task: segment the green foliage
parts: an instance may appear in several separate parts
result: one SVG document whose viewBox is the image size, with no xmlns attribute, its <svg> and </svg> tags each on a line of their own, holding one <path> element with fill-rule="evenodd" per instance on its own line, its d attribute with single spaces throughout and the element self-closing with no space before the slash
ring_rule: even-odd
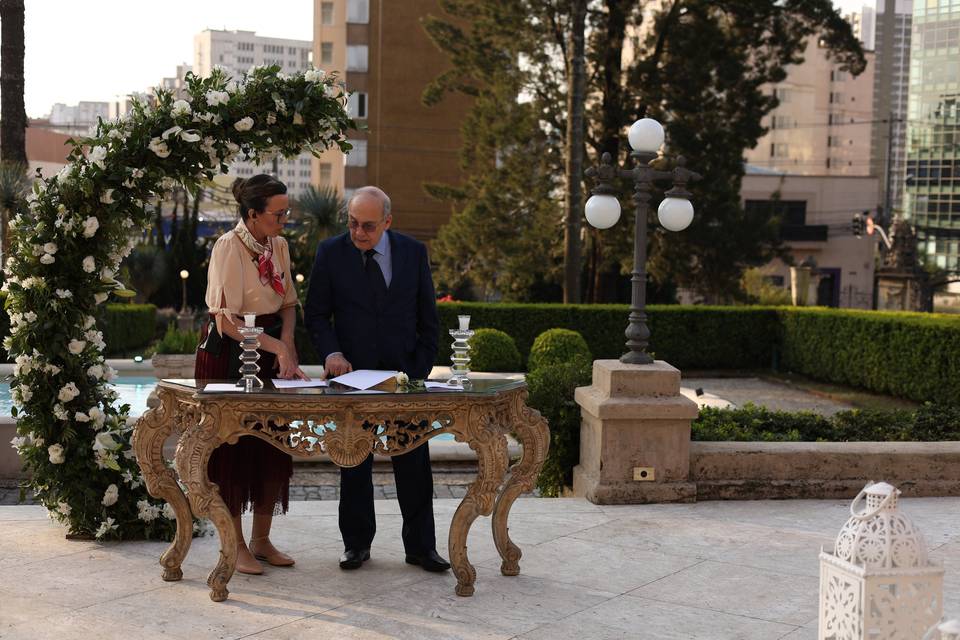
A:
<svg viewBox="0 0 960 640">
<path fill-rule="evenodd" d="M 555 497 L 561 495 L 563 487 L 572 485 L 572 469 L 579 461 L 579 447 L 581 412 L 574 400 L 574 392 L 577 387 L 590 385 L 591 367 L 589 362 L 576 360 L 569 362 L 546 365 L 528 374 L 526 380 L 529 391 L 528 404 L 547 419 L 550 430 L 550 445 L 546 461 L 537 480 L 537 486 L 542 496 Z"/>
<path fill-rule="evenodd" d="M 544 366 L 577 360 L 592 362 L 592 357 L 589 347 L 581 334 L 574 330 L 561 328 L 553 328 L 538 335 L 531 348 L 528 360 L 528 371 L 534 371 Z"/>
<path fill-rule="evenodd" d="M 749 404 L 742 408 L 734 409 L 703 408 L 692 426 L 692 439 L 703 441 L 830 441 L 834 442 L 859 441 L 960 441 L 960 405 L 926 403 L 914 411 L 902 410 L 891 411 L 871 410 L 844 411 L 828 417 L 808 412 L 793 412 L 774 411 Z"/>
<path fill-rule="evenodd" d="M 481 328 L 476 331 L 469 341 L 471 362 L 470 366 L 472 370 L 484 372 L 515 372 L 521 369 L 521 359 L 520 354 L 513 339 L 506 333 L 497 329 L 487 328 Z"/>
<path fill-rule="evenodd" d="M 815 308 L 808 309 L 782 308 L 777 312 L 782 329 L 782 368 L 817 379 L 921 401 L 956 402 L 960 394 L 960 318 L 951 315 L 844 310 Z"/>
<path fill-rule="evenodd" d="M 742 292 L 748 300 L 752 303 L 764 306 L 778 306 L 789 305 L 793 302 L 789 291 L 768 281 L 766 276 L 760 268 L 752 268 L 744 271 L 741 281 Z"/>
<path fill-rule="evenodd" d="M 147 346 L 152 340 L 154 336 L 157 310 L 153 304 L 114 304 L 106 304 L 102 319 L 104 338 L 107 354 L 123 354 Z"/>
<path fill-rule="evenodd" d="M 356 126 L 345 110 L 347 97 L 342 84 L 316 70 L 286 76 L 278 66 L 258 67 L 234 80 L 217 67 L 207 79 L 188 74 L 181 100 L 160 88 L 148 100 L 134 100 L 130 113 L 123 119 L 99 123 L 93 136 L 75 141 L 66 166 L 55 176 L 35 182 L 29 208 L 17 212 L 7 274 L 7 308 L 14 330 L 4 344 L 16 361 L 12 387 L 19 438 L 17 448 L 29 478 L 25 487 L 72 533 L 105 539 L 171 535 L 174 527 L 168 518 L 157 517 L 162 504 L 147 494 L 130 447 L 129 406 L 116 406 L 103 358 L 104 343 L 95 323 L 99 305 L 123 290 L 115 275 L 130 250 L 128 240 L 151 224 L 159 211 L 148 211 L 148 204 L 176 187 L 193 194 L 242 154 L 261 162 L 277 154 L 298 155 L 305 146 L 318 154 L 328 148 L 351 149 L 344 132 Z M 175 270 L 186 267 L 196 281 L 199 250 L 194 241 L 198 202 L 188 214 L 186 198 L 181 198 L 183 231 L 176 231 L 169 262 Z M 131 328 L 125 339 L 138 333 Z"/>
<path fill-rule="evenodd" d="M 323 240 L 346 230 L 345 221 L 346 203 L 334 187 L 317 188 L 311 185 L 300 197 L 292 200 L 291 205 L 299 225 L 290 227 L 289 244 L 291 255 L 291 268 L 295 274 L 302 274 L 307 279 L 310 273 L 318 244 Z"/>
<path fill-rule="evenodd" d="M 191 354 L 196 352 L 199 341 L 199 333 L 191 330 L 179 330 L 174 323 L 170 323 L 164 335 L 156 344 L 154 348 L 154 353 L 159 354 Z"/>
</svg>

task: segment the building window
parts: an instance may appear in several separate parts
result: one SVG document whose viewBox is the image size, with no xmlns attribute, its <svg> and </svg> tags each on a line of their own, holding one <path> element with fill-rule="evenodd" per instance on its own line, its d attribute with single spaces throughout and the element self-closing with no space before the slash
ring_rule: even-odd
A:
<svg viewBox="0 0 960 640">
<path fill-rule="evenodd" d="M 331 2 L 321 2 L 321 24 L 324 26 L 332 26 L 334 23 L 334 4 Z"/>
<path fill-rule="evenodd" d="M 368 45 L 347 45 L 347 71 L 367 72 L 368 67 Z"/>
<path fill-rule="evenodd" d="M 801 226 L 806 224 L 806 201 L 798 200 L 748 200 L 744 204 L 744 210 L 752 216 L 761 216 L 765 218 L 779 217 L 780 225 Z"/>
<path fill-rule="evenodd" d="M 366 24 L 369 22 L 369 0 L 347 0 L 347 23 Z"/>
<path fill-rule="evenodd" d="M 353 148 L 345 155 L 345 162 L 346 166 L 364 167 L 367 166 L 367 140 L 348 140 Z"/>
<path fill-rule="evenodd" d="M 329 163 L 319 163 L 319 181 L 321 185 L 329 185 L 332 180 L 332 165 Z"/>
<path fill-rule="evenodd" d="M 785 158 L 789 156 L 789 148 L 788 144 L 784 143 L 770 143 L 770 157 L 777 158 Z"/>
<path fill-rule="evenodd" d="M 329 65 L 333 64 L 333 42 L 321 42 L 321 64 Z"/>
<path fill-rule="evenodd" d="M 348 114 L 355 119 L 365 119 L 368 117 L 367 112 L 367 106 L 368 94 L 361 92 L 353 92 L 348 99 L 347 106 Z"/>
</svg>

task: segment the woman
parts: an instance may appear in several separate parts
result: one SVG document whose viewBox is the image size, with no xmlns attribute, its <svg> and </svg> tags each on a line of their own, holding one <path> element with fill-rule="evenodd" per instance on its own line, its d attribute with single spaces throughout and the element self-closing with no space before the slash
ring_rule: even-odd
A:
<svg viewBox="0 0 960 640">
<path fill-rule="evenodd" d="M 294 340 L 295 314 L 297 296 L 290 272 L 290 258 L 287 242 L 280 235 L 289 213 L 289 201 L 284 184 L 272 176 L 261 174 L 248 179 L 237 179 L 232 186 L 241 219 L 235 228 L 218 239 L 211 254 L 206 299 L 211 319 L 202 333 L 196 361 L 195 379 L 240 379 L 239 343 L 242 339 L 237 327 L 242 326 L 244 313 L 256 313 L 256 325 L 265 328 L 260 336 L 261 370 L 269 375 L 276 369 L 278 377 L 307 379 L 299 367 Z M 275 566 L 291 566 L 295 561 L 274 547 L 269 538 L 273 515 L 287 512 L 292 462 L 290 455 L 255 437 L 244 436 L 234 445 L 223 445 L 214 451 L 208 466 L 208 475 L 219 487 L 220 493 L 231 513 L 238 538 L 237 572 L 260 575 L 264 570 L 258 559 Z M 252 505 L 254 515 L 249 547 L 245 544 L 240 514 Z"/>
</svg>

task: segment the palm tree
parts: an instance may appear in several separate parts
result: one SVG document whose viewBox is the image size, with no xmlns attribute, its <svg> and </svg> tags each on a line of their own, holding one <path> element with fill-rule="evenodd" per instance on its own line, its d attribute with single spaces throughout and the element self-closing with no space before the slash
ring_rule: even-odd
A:
<svg viewBox="0 0 960 640">
<path fill-rule="evenodd" d="M 301 197 L 292 199 L 292 207 L 296 220 L 299 224 L 292 233 L 291 256 L 294 273 L 309 275 L 317 245 L 323 240 L 344 231 L 346 203 L 335 188 L 327 186 L 317 188 L 311 185 Z"/>
<path fill-rule="evenodd" d="M 25 133 L 28 124 L 24 104 L 24 0 L 0 0 L 0 109 L 2 116 L 0 123 L 0 160 L 11 163 L 27 164 Z"/>
<path fill-rule="evenodd" d="M 0 162 L 0 255 L 0 265 L 5 259 L 8 254 L 10 242 L 9 235 L 9 221 L 16 211 L 23 208 L 24 200 L 30 188 L 31 182 L 27 174 L 27 168 L 25 164 L 10 162 Z"/>
</svg>

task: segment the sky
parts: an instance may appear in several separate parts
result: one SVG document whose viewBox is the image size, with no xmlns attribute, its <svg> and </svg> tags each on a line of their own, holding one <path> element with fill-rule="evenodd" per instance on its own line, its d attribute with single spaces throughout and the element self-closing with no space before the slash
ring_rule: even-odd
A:
<svg viewBox="0 0 960 640">
<path fill-rule="evenodd" d="M 37 118 L 47 115 L 55 102 L 74 105 L 81 101 L 108 101 L 134 91 L 143 91 L 160 83 L 161 78 L 175 76 L 176 64 L 191 63 L 193 55 L 193 36 L 205 29 L 251 30 L 262 36 L 309 40 L 313 38 L 313 0 L 121 0 L 25 0 L 25 104 L 28 117 Z M 845 13 L 858 10 L 865 0 L 833 0 Z"/>
<path fill-rule="evenodd" d="M 250 30 L 262 36 L 313 40 L 313 0 L 161 0 L 25 0 L 25 107 L 29 117 L 44 117 L 57 102 L 73 105 L 81 101 L 108 101 L 118 96 L 155 86 L 165 77 L 174 76 L 178 64 L 191 63 L 193 56 L 193 36 L 205 29 Z"/>
</svg>

